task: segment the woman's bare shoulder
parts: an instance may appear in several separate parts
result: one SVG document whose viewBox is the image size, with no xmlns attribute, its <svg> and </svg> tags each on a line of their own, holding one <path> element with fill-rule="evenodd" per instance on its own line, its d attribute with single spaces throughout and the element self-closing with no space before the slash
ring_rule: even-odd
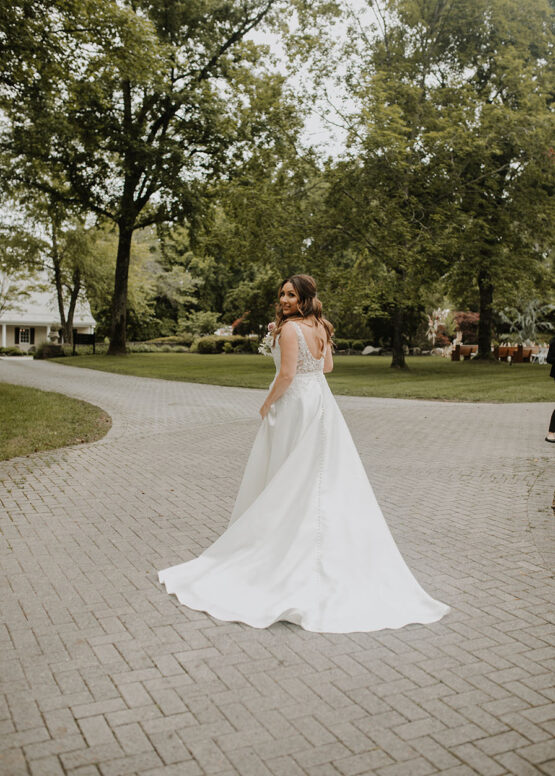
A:
<svg viewBox="0 0 555 776">
<path fill-rule="evenodd" d="M 285 337 L 290 338 L 296 337 L 296 330 L 294 326 L 294 321 L 285 321 L 282 325 L 280 330 L 280 334 Z"/>
<path fill-rule="evenodd" d="M 315 332 L 326 335 L 326 330 L 324 324 L 319 320 L 312 316 L 311 315 L 310 322 L 303 321 L 303 325 L 307 328 L 313 329 Z"/>
</svg>

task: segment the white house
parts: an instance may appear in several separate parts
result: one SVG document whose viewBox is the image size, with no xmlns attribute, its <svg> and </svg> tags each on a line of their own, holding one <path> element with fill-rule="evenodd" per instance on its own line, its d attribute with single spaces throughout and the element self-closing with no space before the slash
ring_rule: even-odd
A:
<svg viewBox="0 0 555 776">
<path fill-rule="evenodd" d="M 56 291 L 50 284 L 47 291 L 31 290 L 29 296 L 20 297 L 12 302 L 8 301 L 5 307 L 0 312 L 0 347 L 18 346 L 21 351 L 26 351 L 33 346 L 37 346 L 43 342 L 61 342 L 61 322 L 58 310 Z M 89 334 L 94 332 L 96 322 L 91 313 L 89 303 L 79 300 L 76 306 L 72 327 L 80 333 Z M 38 282 L 48 283 L 46 276 L 39 275 Z M 21 284 L 16 285 L 21 288 Z"/>
</svg>

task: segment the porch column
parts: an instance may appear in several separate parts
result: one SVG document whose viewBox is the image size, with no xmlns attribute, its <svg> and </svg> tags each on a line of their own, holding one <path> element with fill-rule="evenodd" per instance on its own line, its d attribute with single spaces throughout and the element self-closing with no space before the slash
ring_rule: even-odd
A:
<svg viewBox="0 0 555 776">
<path fill-rule="evenodd" d="M 7 339 L 6 338 L 6 331 L 7 331 L 5 323 L 2 323 L 1 346 L 1 347 L 5 348 L 6 346 Z"/>
<path fill-rule="evenodd" d="M 51 340 L 49 340 L 51 328 L 50 325 L 47 325 L 46 328 L 46 340 L 45 340 L 47 343 Z"/>
</svg>

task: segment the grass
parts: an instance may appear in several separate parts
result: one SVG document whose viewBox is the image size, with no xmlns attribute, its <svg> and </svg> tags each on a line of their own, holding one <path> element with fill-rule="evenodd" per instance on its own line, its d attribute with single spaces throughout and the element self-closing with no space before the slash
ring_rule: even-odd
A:
<svg viewBox="0 0 555 776">
<path fill-rule="evenodd" d="M 549 367 L 532 364 L 509 364 L 502 362 L 485 363 L 472 361 L 452 362 L 440 357 L 413 357 L 407 359 L 409 370 L 391 370 L 389 357 L 337 356 L 333 372 L 327 375 L 331 389 L 336 394 L 383 397 L 428 399 L 448 401 L 499 402 L 523 402 L 554 401 L 553 381 L 549 377 Z M 68 357 L 56 360 L 64 364 L 124 374 L 172 380 L 266 389 L 274 376 L 275 371 L 272 359 L 258 355 L 239 354 L 139 353 L 116 358 L 103 355 Z"/>
<path fill-rule="evenodd" d="M 0 383 L 0 461 L 37 452 L 96 440 L 104 436 L 111 426 L 111 419 L 103 410 L 91 404 L 56 393 L 4 383 Z"/>
</svg>

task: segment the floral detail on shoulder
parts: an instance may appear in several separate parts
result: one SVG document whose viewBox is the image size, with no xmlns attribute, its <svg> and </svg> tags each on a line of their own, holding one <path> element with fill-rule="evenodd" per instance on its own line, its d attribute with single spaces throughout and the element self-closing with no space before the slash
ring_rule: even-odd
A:
<svg viewBox="0 0 555 776">
<path fill-rule="evenodd" d="M 272 331 L 275 327 L 276 323 L 272 321 L 268 325 L 268 332 L 262 340 L 258 348 L 258 352 L 263 355 L 268 356 L 272 356 L 273 339 L 272 335 Z"/>
</svg>

